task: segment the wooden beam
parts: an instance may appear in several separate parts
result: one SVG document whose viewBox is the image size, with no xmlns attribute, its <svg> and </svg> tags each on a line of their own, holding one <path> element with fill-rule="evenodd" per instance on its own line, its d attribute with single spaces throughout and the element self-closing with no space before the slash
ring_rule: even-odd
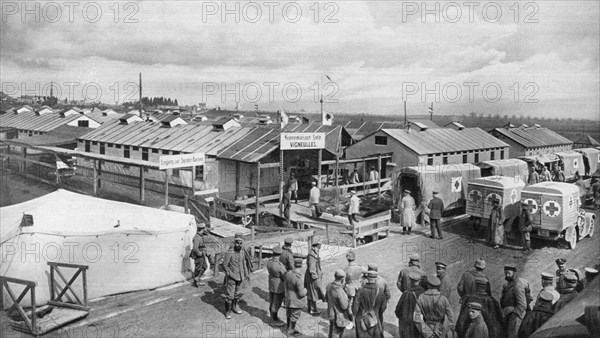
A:
<svg viewBox="0 0 600 338">
<path fill-rule="evenodd" d="M 140 182 L 140 202 L 144 202 L 145 200 L 145 177 L 144 168 L 141 167 L 139 168 L 140 172 L 140 176 L 139 178 Z"/>
<path fill-rule="evenodd" d="M 191 181 L 192 189 L 192 195 L 195 195 L 195 182 L 196 170 L 196 166 L 192 166 L 192 177 Z"/>
<path fill-rule="evenodd" d="M 359 163 L 364 161 L 377 160 L 378 157 L 365 157 L 367 158 L 349 159 L 340 159 L 339 163 L 342 164 L 354 164 Z M 322 164 L 335 164 L 336 160 L 326 160 L 328 161 L 323 161 Z M 382 155 L 377 155 L 384 159 L 387 158 L 392 158 L 392 155 L 380 154 Z"/>
<path fill-rule="evenodd" d="M 317 181 L 317 186 L 320 190 L 321 188 L 321 175 L 322 157 L 322 149 L 319 149 L 318 154 L 318 162 Z"/>
<path fill-rule="evenodd" d="M 363 191 L 366 190 L 366 180 L 367 182 L 366 173 L 366 160 L 363 160 Z"/>
<path fill-rule="evenodd" d="M 254 226 L 261 224 L 259 223 L 260 205 L 260 188 L 261 170 L 261 166 L 260 162 L 261 161 L 257 162 L 257 176 L 256 191 L 255 202 L 256 206 L 255 223 L 251 228 L 251 240 L 254 241 L 255 234 L 255 230 Z"/>
<path fill-rule="evenodd" d="M 170 170 L 172 169 L 166 169 L 165 172 L 165 207 L 167 207 L 169 203 L 169 182 Z"/>
<path fill-rule="evenodd" d="M 239 197 L 240 195 L 240 162 L 236 161 L 235 164 L 235 197 Z"/>
<path fill-rule="evenodd" d="M 60 174 L 58 164 L 59 158 L 57 154 L 55 154 L 54 159 L 55 157 L 55 162 L 56 168 L 55 172 L 56 178 L 56 183 L 57 185 L 60 184 Z"/>
<path fill-rule="evenodd" d="M 377 162 L 378 170 L 378 200 L 381 193 L 381 167 L 382 161 L 381 156 L 378 156 Z"/>
<path fill-rule="evenodd" d="M 335 200 L 336 212 L 340 210 L 336 210 L 339 206 L 339 154 L 336 154 L 335 173 L 334 178 L 335 176 L 335 190 L 336 188 L 335 195 Z M 329 241 L 329 236 L 328 238 L 328 243 Z"/>
<path fill-rule="evenodd" d="M 284 167 L 279 163 L 264 163 L 260 165 L 262 169 L 273 168 Z"/>
<path fill-rule="evenodd" d="M 98 190 L 98 181 L 97 164 L 97 160 L 94 159 L 93 162 L 93 192 L 95 196 L 97 196 Z"/>
</svg>

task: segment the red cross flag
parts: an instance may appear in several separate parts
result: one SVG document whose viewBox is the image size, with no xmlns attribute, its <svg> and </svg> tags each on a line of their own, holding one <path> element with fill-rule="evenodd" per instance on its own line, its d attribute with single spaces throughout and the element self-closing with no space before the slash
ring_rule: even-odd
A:
<svg viewBox="0 0 600 338">
<path fill-rule="evenodd" d="M 457 192 L 461 192 L 462 190 L 462 177 L 453 177 L 452 180 L 451 192 L 455 193 Z"/>
</svg>

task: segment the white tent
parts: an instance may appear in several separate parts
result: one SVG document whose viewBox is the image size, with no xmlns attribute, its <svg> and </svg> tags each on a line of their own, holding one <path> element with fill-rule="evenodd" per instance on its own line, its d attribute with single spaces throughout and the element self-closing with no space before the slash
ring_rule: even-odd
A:
<svg viewBox="0 0 600 338">
<path fill-rule="evenodd" d="M 46 262 L 57 262 L 89 265 L 87 273 L 88 295 L 90 299 L 111 294 L 153 288 L 185 280 L 190 261 L 188 257 L 192 238 L 195 232 L 195 221 L 192 215 L 162 210 L 87 196 L 63 190 L 59 190 L 41 197 L 19 204 L 0 208 L 1 264 L 0 275 L 34 281 L 38 283 L 36 290 L 36 303 L 43 304 L 49 300 L 49 268 Z M 33 225 L 20 227 L 24 213 L 33 216 Z M 5 295 L 5 302 L 11 298 Z"/>
</svg>

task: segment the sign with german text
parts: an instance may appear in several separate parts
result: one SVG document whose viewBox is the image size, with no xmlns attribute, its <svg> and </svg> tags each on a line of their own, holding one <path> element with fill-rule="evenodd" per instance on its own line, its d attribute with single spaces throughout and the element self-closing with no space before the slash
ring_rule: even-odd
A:
<svg viewBox="0 0 600 338">
<path fill-rule="evenodd" d="M 325 148 L 325 143 L 326 133 L 282 133 L 280 142 L 281 146 L 281 150 L 291 150 L 314 149 L 321 149 Z"/>
<path fill-rule="evenodd" d="M 205 153 L 196 153 L 194 154 L 186 154 L 174 155 L 160 156 L 159 161 L 159 170 L 170 169 L 188 167 L 204 165 L 205 161 Z"/>
</svg>

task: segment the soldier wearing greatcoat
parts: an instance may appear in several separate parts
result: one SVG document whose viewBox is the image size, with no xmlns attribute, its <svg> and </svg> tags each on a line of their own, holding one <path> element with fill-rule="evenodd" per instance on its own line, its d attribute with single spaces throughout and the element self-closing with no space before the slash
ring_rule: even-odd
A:
<svg viewBox="0 0 600 338">
<path fill-rule="evenodd" d="M 516 266 L 508 265 L 504 267 L 505 275 L 505 280 L 508 282 L 503 285 L 501 301 L 500 301 L 507 328 L 507 338 L 517 338 L 520 325 L 525 315 L 527 306 L 525 288 L 521 281 L 517 276 L 517 271 Z"/>
<path fill-rule="evenodd" d="M 285 280 L 286 269 L 279 259 L 282 252 L 281 246 L 273 247 L 273 256 L 267 263 L 267 269 L 269 276 L 269 309 L 273 326 L 281 326 L 285 324 L 279 320 L 278 312 L 281 307 L 284 298 L 285 290 L 284 286 Z"/>
<path fill-rule="evenodd" d="M 287 272 L 285 276 L 285 301 L 287 322 L 287 326 L 286 330 L 289 335 L 296 336 L 303 335 L 300 331 L 296 329 L 296 325 L 300 317 L 302 308 L 304 307 L 307 291 L 302 280 L 302 258 L 294 258 L 294 269 Z"/>
</svg>

